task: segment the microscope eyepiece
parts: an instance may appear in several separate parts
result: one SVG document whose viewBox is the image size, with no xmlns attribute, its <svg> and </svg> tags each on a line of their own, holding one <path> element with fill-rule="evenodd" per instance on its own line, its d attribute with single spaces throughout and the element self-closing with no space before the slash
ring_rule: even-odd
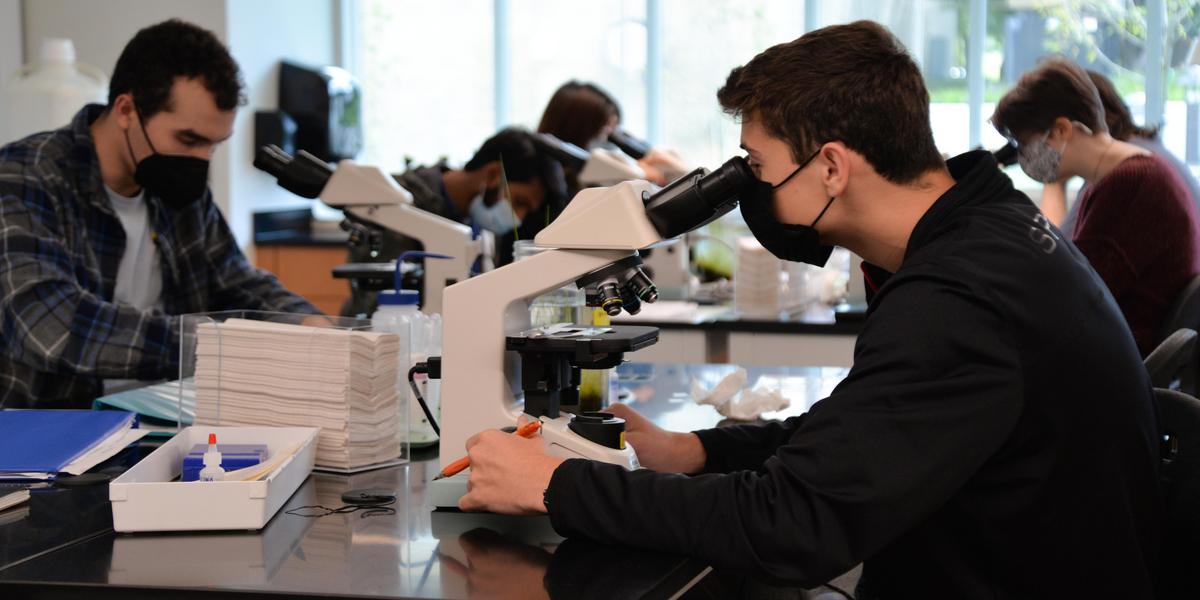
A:
<svg viewBox="0 0 1200 600">
<path fill-rule="evenodd" d="M 259 147 L 253 162 L 255 167 L 275 177 L 281 187 L 302 197 L 313 199 L 317 198 L 332 175 L 333 170 L 330 166 L 313 155 L 302 150 L 294 157 L 273 144 Z"/>
<path fill-rule="evenodd" d="M 640 160 L 650 153 L 652 147 L 645 141 L 637 138 L 622 129 L 618 128 L 613 131 L 609 134 L 608 139 L 611 143 L 615 145 L 623 152 L 635 160 Z"/>
<path fill-rule="evenodd" d="M 532 133 L 532 139 L 541 151 L 554 160 L 567 167 L 582 169 L 590 156 L 587 151 L 571 143 L 562 140 L 551 134 L 545 133 Z"/>
<path fill-rule="evenodd" d="M 735 208 L 741 195 L 749 191 L 755 177 L 742 157 L 734 157 L 725 162 L 720 168 L 710 173 L 701 167 L 678 179 L 657 193 L 643 197 L 647 216 L 662 238 L 671 238 L 686 233 L 711 222 Z"/>
</svg>

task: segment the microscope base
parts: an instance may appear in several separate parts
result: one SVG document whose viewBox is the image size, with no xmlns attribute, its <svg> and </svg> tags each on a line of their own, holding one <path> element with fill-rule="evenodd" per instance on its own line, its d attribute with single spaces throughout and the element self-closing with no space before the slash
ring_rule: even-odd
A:
<svg viewBox="0 0 1200 600">
<path fill-rule="evenodd" d="M 467 487 L 469 476 L 469 471 L 465 471 L 453 476 L 429 482 L 428 487 L 430 506 L 435 509 L 444 508 L 458 509 L 459 499 L 467 493 Z"/>
<path fill-rule="evenodd" d="M 547 445 L 547 450 L 551 455 L 567 459 L 574 458 L 581 458 L 616 464 L 628 470 L 635 470 L 641 467 L 633 447 L 626 443 L 622 449 L 612 448 L 587 440 L 569 429 L 571 415 L 566 414 L 554 419 L 543 417 L 541 434 Z"/>
<path fill-rule="evenodd" d="M 620 465 L 629 471 L 641 468 L 632 445 L 626 444 L 623 449 L 610 448 L 590 441 L 569 430 L 571 415 L 564 415 L 554 419 L 542 417 L 541 437 L 547 445 L 547 453 L 562 458 L 582 458 Z M 430 503 L 433 508 L 457 508 L 459 499 L 467 493 L 469 469 L 453 476 L 429 482 L 428 487 Z"/>
</svg>

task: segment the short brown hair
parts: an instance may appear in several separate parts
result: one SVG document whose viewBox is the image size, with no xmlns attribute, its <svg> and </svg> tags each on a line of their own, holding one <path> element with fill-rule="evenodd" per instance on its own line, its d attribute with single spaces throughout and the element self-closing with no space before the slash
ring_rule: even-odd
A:
<svg viewBox="0 0 1200 600">
<path fill-rule="evenodd" d="M 886 28 L 868 20 L 818 29 L 795 40 L 768 48 L 743 66 L 733 69 L 717 95 L 722 108 L 734 117 L 748 117 L 759 120 L 767 131 L 788 143 L 794 160 L 800 162 L 825 142 L 837 140 L 866 158 L 880 175 L 896 183 L 909 183 L 924 173 L 944 164 L 934 142 L 929 119 L 929 97 L 919 68 L 902 45 Z"/>
<path fill-rule="evenodd" d="M 1111 136 L 1122 141 L 1127 141 L 1133 137 L 1139 137 L 1153 139 L 1158 136 L 1158 128 L 1138 126 L 1134 123 L 1130 110 L 1119 94 L 1111 80 L 1096 71 L 1088 70 L 1087 73 L 1096 88 L 1102 103 L 1105 116 L 1105 121 Z"/>
<path fill-rule="evenodd" d="M 562 140 L 584 148 L 599 136 L 612 117 L 620 120 L 620 108 L 612 96 L 594 84 L 572 80 L 564 84 L 553 94 L 544 111 L 537 130 L 540 133 L 549 133 Z"/>
<path fill-rule="evenodd" d="M 1057 118 L 1063 117 L 1084 124 L 1095 133 L 1107 131 L 1104 108 L 1096 87 L 1085 71 L 1075 63 L 1063 57 L 1051 57 L 1035 68 L 1023 74 L 1014 87 L 1003 96 L 997 104 L 991 119 L 993 126 L 1003 135 L 1013 138 L 1049 130 Z"/>
</svg>

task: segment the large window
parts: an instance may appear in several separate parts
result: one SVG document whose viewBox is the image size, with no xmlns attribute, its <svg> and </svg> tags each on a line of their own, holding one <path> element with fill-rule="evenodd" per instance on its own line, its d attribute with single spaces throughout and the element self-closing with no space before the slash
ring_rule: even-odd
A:
<svg viewBox="0 0 1200 600">
<path fill-rule="evenodd" d="M 366 159 L 392 169 L 403 168 L 405 156 L 422 163 L 446 157 L 456 164 L 465 161 L 481 141 L 503 125 L 535 127 L 552 92 L 567 79 L 590 80 L 609 90 L 621 102 L 625 128 L 676 150 L 692 164 L 714 167 L 737 151 L 737 125 L 720 112 L 714 95 L 731 69 L 772 45 L 789 41 L 816 27 L 868 17 L 886 25 L 904 42 L 924 72 L 931 97 L 931 117 L 938 148 L 951 156 L 979 145 L 992 148 L 1003 142 L 987 121 L 998 97 L 1043 56 L 1059 52 L 1114 79 L 1138 119 L 1161 124 L 1165 146 L 1193 164 L 1200 163 L 1200 68 L 1200 0 L 841 0 L 794 2 L 763 0 L 608 0 L 461 0 L 446 4 L 415 0 L 348 0 L 354 5 L 356 69 L 365 84 Z"/>
<path fill-rule="evenodd" d="M 805 32 L 803 4 L 799 2 L 781 2 L 769 0 L 723 0 L 698 3 L 687 0 L 663 0 L 661 4 L 662 21 L 661 25 L 662 51 L 660 124 L 656 130 L 663 145 L 676 149 L 691 163 L 713 168 L 740 151 L 738 127 L 729 117 L 723 115 L 716 99 L 716 92 L 724 83 L 730 71 L 770 46 L 795 39 Z"/>
<path fill-rule="evenodd" d="M 922 69 L 930 96 L 930 118 L 937 146 L 944 154 L 953 155 L 969 150 L 972 146 L 971 131 L 966 125 L 970 119 L 967 79 L 968 71 L 969 2 L 954 0 L 851 0 L 843 2 L 821 2 L 816 14 L 818 27 L 862 19 L 874 20 L 886 26 L 899 38 Z"/>
<path fill-rule="evenodd" d="M 494 97 L 492 0 L 461 0 L 442 2 L 364 0 L 355 4 L 358 36 L 355 45 L 358 55 L 352 64 L 363 85 L 365 148 L 361 160 L 395 171 L 403 170 L 406 159 L 428 164 L 442 157 L 469 158 L 476 146 L 496 129 L 493 116 Z"/>
<path fill-rule="evenodd" d="M 995 2 L 989 4 L 988 31 L 989 50 L 985 64 L 988 86 L 988 115 L 996 100 L 1042 57 L 1051 54 L 1061 54 L 1112 80 L 1130 108 L 1136 122 L 1162 125 L 1162 139 L 1166 147 L 1181 158 L 1190 155 L 1192 165 L 1197 163 L 1195 142 L 1189 150 L 1186 131 L 1196 129 L 1195 114 L 1189 122 L 1185 99 L 1197 39 L 1200 35 L 1200 3 L 1193 0 L 1128 1 L 1124 0 L 1086 1 L 1067 0 L 1047 3 Z M 1162 11 L 1159 24 L 1154 25 L 1156 3 Z"/>
<path fill-rule="evenodd" d="M 595 83 L 613 95 L 621 106 L 623 126 L 644 136 L 646 129 L 646 77 L 647 55 L 646 2 L 642 0 L 612 0 L 601 2 L 544 1 L 515 0 L 508 3 L 508 38 L 509 54 L 507 96 L 510 102 L 509 122 L 536 129 L 547 100 L 561 84 L 571 79 L 587 80 Z"/>
</svg>

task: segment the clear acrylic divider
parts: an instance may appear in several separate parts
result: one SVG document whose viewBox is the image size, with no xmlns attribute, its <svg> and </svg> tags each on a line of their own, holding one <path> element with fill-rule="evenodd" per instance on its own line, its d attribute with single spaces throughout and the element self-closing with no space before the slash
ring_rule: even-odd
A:
<svg viewBox="0 0 1200 600">
<path fill-rule="evenodd" d="M 178 385 L 179 413 L 182 419 L 185 402 L 195 402 L 195 424 L 217 426 L 261 425 L 274 426 L 312 426 L 322 428 L 318 438 L 318 468 L 322 468 L 321 450 L 344 452 L 344 463 L 349 466 L 329 465 L 329 470 L 354 471 L 370 468 L 371 464 L 355 464 L 350 452 L 356 441 L 390 432 L 389 445 L 395 445 L 395 452 L 373 464 L 393 464 L 409 461 L 408 436 L 400 433 L 408 429 L 408 409 L 402 387 L 408 385 L 404 373 L 400 373 L 399 357 L 390 368 L 378 363 L 378 346 L 369 346 L 371 363 L 354 363 L 367 357 L 354 357 L 355 350 L 364 348 L 351 335 L 346 338 L 344 356 L 327 352 L 330 343 L 338 343 L 324 336 L 331 330 L 372 333 L 371 321 L 344 317 L 245 310 L 234 310 L 183 315 L 180 322 L 180 365 Z M 318 397 L 295 396 L 299 401 L 289 402 L 294 411 L 286 415 L 222 415 L 222 392 L 238 384 L 222 380 L 227 374 L 223 360 L 234 353 L 234 342 L 229 323 L 236 320 L 301 326 L 303 348 L 297 349 L 304 357 L 301 373 L 316 375 L 308 380 L 315 386 L 325 381 L 320 374 L 327 370 L 343 377 L 345 403 L 336 425 L 345 428 L 346 446 L 339 450 L 329 446 L 333 422 L 321 414 Z M 380 402 L 395 405 L 397 409 L 382 421 L 377 419 Z M 393 390 L 392 395 L 379 393 L 386 385 Z M 243 350 L 241 359 L 256 360 Z M 331 355 L 337 360 L 336 364 L 325 363 Z M 262 368 L 271 368 L 264 355 Z"/>
</svg>

